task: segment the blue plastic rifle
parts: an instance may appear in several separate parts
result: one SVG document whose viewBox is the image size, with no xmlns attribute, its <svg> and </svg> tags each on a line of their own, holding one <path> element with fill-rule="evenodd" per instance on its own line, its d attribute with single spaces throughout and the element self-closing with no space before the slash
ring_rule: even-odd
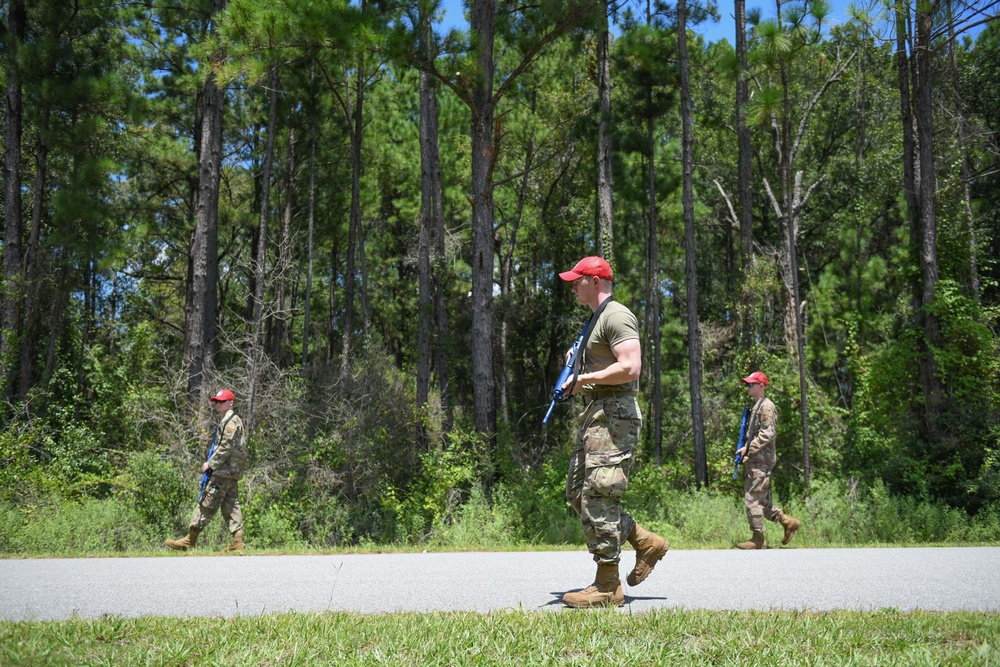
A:
<svg viewBox="0 0 1000 667">
<path fill-rule="evenodd" d="M 568 398 L 567 392 L 564 392 L 563 386 L 567 380 L 574 375 L 574 370 L 576 363 L 576 359 L 586 330 L 586 326 L 584 331 L 574 343 L 570 351 L 567 361 L 556 382 L 553 392 L 553 398 L 546 414 L 543 420 L 543 424 L 546 424 L 556 404 Z"/>
<path fill-rule="evenodd" d="M 740 430 L 739 439 L 736 448 L 737 452 L 744 447 L 749 410 L 745 406 L 743 412 Z M 742 461 L 741 455 L 737 453 L 735 457 L 734 475 L 733 480 L 737 479 L 739 467 Z"/>
<path fill-rule="evenodd" d="M 201 480 L 198 501 L 200 503 L 205 488 L 212 474 L 212 470 L 209 469 L 203 473 Z M 206 458 L 206 462 L 211 460 L 216 444 L 219 430 L 219 426 L 217 426 Z"/>
</svg>

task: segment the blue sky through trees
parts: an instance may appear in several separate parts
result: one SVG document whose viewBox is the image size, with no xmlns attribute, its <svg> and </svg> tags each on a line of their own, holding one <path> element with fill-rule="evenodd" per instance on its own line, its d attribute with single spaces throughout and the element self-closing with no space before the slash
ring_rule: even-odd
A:
<svg viewBox="0 0 1000 667">
<path fill-rule="evenodd" d="M 712 42 L 726 39 L 733 44 L 735 24 L 733 16 L 733 0 L 721 0 L 718 4 L 719 21 L 715 22 L 710 21 L 693 27 L 695 32 L 704 36 L 707 42 Z M 464 17 L 463 0 L 443 0 L 444 17 L 439 29 L 446 30 L 453 28 L 467 28 L 468 24 Z M 845 22 L 849 17 L 848 8 L 852 3 L 848 0 L 829 0 L 832 10 L 827 22 L 830 26 Z M 747 0 L 747 12 L 759 7 L 764 18 L 773 17 L 775 13 L 774 2 L 764 3 Z M 645 2 L 631 1 L 634 11 L 644 11 Z M 862 6 L 869 4 L 863 1 L 855 4 Z"/>
</svg>

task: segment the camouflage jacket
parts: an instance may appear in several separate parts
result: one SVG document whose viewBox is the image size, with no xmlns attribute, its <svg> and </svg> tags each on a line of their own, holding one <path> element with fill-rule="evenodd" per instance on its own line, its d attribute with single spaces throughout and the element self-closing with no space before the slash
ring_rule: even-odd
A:
<svg viewBox="0 0 1000 667">
<path fill-rule="evenodd" d="M 749 444 L 745 459 L 748 467 L 763 468 L 770 470 L 776 462 L 775 442 L 776 438 L 777 410 L 773 403 L 763 396 L 751 409 L 747 430 L 746 439 Z"/>
<path fill-rule="evenodd" d="M 225 415 L 215 433 L 216 444 L 208 463 L 215 477 L 239 479 L 242 475 L 246 467 L 247 457 L 244 440 L 244 429 L 242 421 L 231 409 Z"/>
</svg>

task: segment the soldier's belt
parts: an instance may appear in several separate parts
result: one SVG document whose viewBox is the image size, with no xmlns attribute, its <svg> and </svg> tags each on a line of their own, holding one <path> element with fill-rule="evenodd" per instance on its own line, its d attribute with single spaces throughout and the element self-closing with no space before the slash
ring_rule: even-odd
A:
<svg viewBox="0 0 1000 667">
<path fill-rule="evenodd" d="M 596 391 L 585 394 L 583 397 L 586 401 L 602 400 L 610 398 L 626 398 L 635 396 L 635 392 L 630 391 L 620 392 L 608 390 L 606 391 Z"/>
</svg>

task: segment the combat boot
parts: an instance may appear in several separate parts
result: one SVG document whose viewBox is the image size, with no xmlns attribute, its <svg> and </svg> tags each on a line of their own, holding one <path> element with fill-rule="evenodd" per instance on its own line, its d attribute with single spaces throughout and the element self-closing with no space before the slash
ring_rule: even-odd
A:
<svg viewBox="0 0 1000 667">
<path fill-rule="evenodd" d="M 177 550 L 185 551 L 189 548 L 193 548 L 196 544 L 197 539 L 200 532 L 200 528 L 190 527 L 189 530 L 188 535 L 178 540 L 165 540 L 164 545 L 172 549 Z"/>
<path fill-rule="evenodd" d="M 619 576 L 617 564 L 598 564 L 597 574 L 594 583 L 582 590 L 567 593 L 563 596 L 562 600 L 565 605 L 575 608 L 588 608 L 604 606 L 624 606 L 624 595 Z"/>
<path fill-rule="evenodd" d="M 750 540 L 736 545 L 738 549 L 747 550 L 766 549 L 766 543 L 763 532 L 754 531 Z"/>
<path fill-rule="evenodd" d="M 244 551 L 243 534 L 242 530 L 233 534 L 231 544 L 224 548 L 223 551 L 232 552 L 236 551 L 240 552 Z"/>
<path fill-rule="evenodd" d="M 642 528 L 639 524 L 635 525 L 627 540 L 635 550 L 636 560 L 634 568 L 627 576 L 627 583 L 631 586 L 636 586 L 644 581 L 652 571 L 657 563 L 663 558 L 669 548 L 669 543 L 661 537 Z"/>
<path fill-rule="evenodd" d="M 790 543 L 801 524 L 800 521 L 786 514 L 782 514 L 782 515 L 778 522 L 784 527 L 784 534 L 782 544 L 786 545 Z"/>
</svg>

